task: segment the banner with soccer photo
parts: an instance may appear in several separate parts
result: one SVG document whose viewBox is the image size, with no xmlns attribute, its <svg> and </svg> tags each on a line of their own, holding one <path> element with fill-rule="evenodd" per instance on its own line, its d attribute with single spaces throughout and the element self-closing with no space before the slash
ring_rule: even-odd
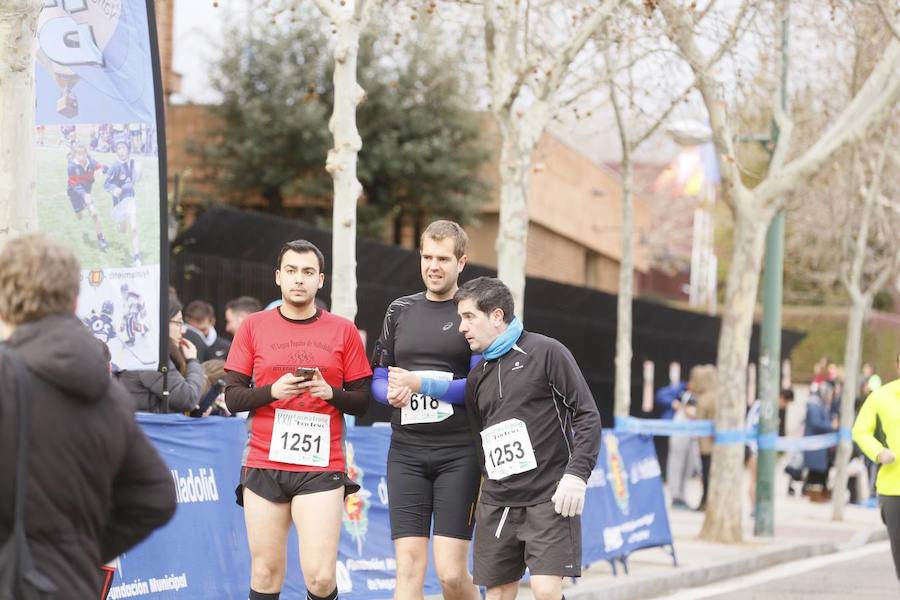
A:
<svg viewBox="0 0 900 600">
<path fill-rule="evenodd" d="M 120 0 L 112 3 L 83 0 L 47 0 L 40 16 L 37 32 L 38 48 L 35 67 L 36 87 L 36 138 L 38 225 L 41 230 L 74 249 L 82 265 L 82 281 L 77 313 L 94 335 L 108 345 L 114 369 L 156 369 L 163 355 L 162 342 L 167 341 L 167 318 L 163 313 L 167 254 L 166 230 L 165 157 L 153 0 Z"/>
</svg>

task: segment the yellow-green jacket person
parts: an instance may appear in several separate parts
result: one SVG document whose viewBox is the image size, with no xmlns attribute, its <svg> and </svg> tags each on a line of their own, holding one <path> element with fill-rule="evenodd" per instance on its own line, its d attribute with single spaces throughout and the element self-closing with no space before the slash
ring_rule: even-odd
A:
<svg viewBox="0 0 900 600">
<path fill-rule="evenodd" d="M 876 489 L 878 493 L 882 519 L 887 527 L 896 573 L 900 580 L 900 465 L 897 461 L 895 451 L 900 448 L 900 378 L 881 387 L 869 395 L 863 404 L 855 421 L 852 431 L 852 438 L 867 457 L 880 465 L 876 481 Z M 879 420 L 884 434 L 884 444 L 875 437 L 876 424 Z"/>
</svg>

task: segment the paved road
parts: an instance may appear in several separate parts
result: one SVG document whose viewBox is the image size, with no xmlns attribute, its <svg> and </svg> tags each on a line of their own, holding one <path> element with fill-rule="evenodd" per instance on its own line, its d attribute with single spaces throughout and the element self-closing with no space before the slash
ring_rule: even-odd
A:
<svg viewBox="0 0 900 600">
<path fill-rule="evenodd" d="M 895 575 L 888 542 L 879 542 L 851 551 L 786 564 L 751 575 L 699 588 L 659 597 L 674 600 L 805 600 L 813 598 L 817 600 L 897 600 L 900 596 L 900 585 Z"/>
</svg>

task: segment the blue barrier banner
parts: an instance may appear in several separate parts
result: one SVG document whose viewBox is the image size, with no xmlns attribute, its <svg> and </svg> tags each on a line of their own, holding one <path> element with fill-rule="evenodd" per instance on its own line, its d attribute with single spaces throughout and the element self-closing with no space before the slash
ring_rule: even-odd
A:
<svg viewBox="0 0 900 600">
<path fill-rule="evenodd" d="M 175 415 L 139 414 L 138 421 L 169 467 L 177 487 L 178 507 L 174 519 L 142 544 L 115 560 L 116 572 L 108 599 L 137 598 L 206 600 L 245 600 L 249 589 L 250 562 L 243 511 L 236 503 L 234 491 L 239 481 L 241 456 L 247 436 L 244 420 L 215 417 L 196 419 Z M 337 577 L 341 598 L 348 600 L 389 600 L 395 586 L 396 566 L 389 525 L 386 468 L 390 428 L 348 428 L 347 453 L 349 474 L 360 486 L 362 490 L 346 499 L 337 567 Z M 281 596 L 284 600 L 305 598 L 305 588 L 299 566 L 298 540 L 292 527 L 288 543 L 287 576 Z M 424 593 L 440 594 L 440 587 L 430 560 Z"/>
<path fill-rule="evenodd" d="M 668 521 L 660 470 L 651 436 L 625 434 L 604 430 L 598 463 L 589 479 L 584 513 L 582 517 L 583 561 L 586 565 L 598 561 L 624 557 L 638 549 L 672 544 L 672 537 Z"/>
<path fill-rule="evenodd" d="M 245 423 L 241 420 L 220 418 L 194 419 L 177 415 L 158 415 L 140 414 L 138 421 L 165 461 L 176 484 L 178 504 L 175 516 L 166 526 L 156 531 L 144 542 L 115 560 L 116 571 L 108 598 L 114 600 L 122 598 L 245 599 L 249 588 L 249 557 L 242 510 L 235 502 L 234 490 L 239 481 L 241 456 L 246 437 Z"/>
<path fill-rule="evenodd" d="M 169 467 L 177 491 L 178 508 L 172 521 L 114 562 L 115 571 L 108 599 L 137 598 L 206 600 L 245 600 L 249 589 L 250 562 L 243 511 L 235 502 L 234 490 L 239 481 L 241 456 L 246 438 L 246 423 L 240 419 L 215 417 L 196 419 L 175 415 L 138 414 L 138 421 Z M 590 477 L 582 523 L 584 564 L 623 557 L 640 548 L 672 544 L 659 468 L 651 437 L 604 431 L 597 467 Z M 396 583 L 396 564 L 390 535 L 386 473 L 390 428 L 358 427 L 347 429 L 348 473 L 362 489 L 346 499 L 337 566 L 338 589 L 343 600 L 390 600 Z M 297 539 L 292 527 L 288 543 L 287 575 L 281 596 L 283 600 L 305 599 Z M 424 594 L 440 594 L 440 587 L 430 559 Z"/>
</svg>

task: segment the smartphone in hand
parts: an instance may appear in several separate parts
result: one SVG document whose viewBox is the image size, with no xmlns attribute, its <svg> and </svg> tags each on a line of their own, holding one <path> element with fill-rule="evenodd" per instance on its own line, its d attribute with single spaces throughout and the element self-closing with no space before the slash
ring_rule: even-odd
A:
<svg viewBox="0 0 900 600">
<path fill-rule="evenodd" d="M 301 378 L 303 382 L 312 380 L 315 376 L 317 369 L 311 368 L 299 367 L 294 371 L 294 376 Z"/>
</svg>

